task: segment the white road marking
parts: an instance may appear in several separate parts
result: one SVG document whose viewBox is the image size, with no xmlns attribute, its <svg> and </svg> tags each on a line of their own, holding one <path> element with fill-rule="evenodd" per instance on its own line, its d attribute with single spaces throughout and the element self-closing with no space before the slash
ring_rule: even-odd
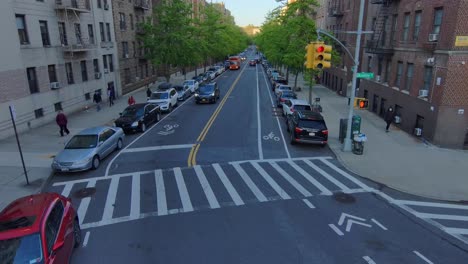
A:
<svg viewBox="0 0 468 264">
<path fill-rule="evenodd" d="M 184 211 L 184 212 L 188 212 L 193 211 L 193 207 L 191 202 L 187 188 L 185 184 L 181 170 L 179 167 L 173 169 L 181 200 Z"/>
<path fill-rule="evenodd" d="M 91 231 L 87 231 L 84 238 L 83 245 L 81 246 L 86 247 L 87 245 L 89 240 L 90 232 Z"/>
<path fill-rule="evenodd" d="M 346 172 L 342 170 L 332 163 L 327 160 L 327 158 L 319 158 L 322 162 L 334 170 L 339 173 L 343 176 L 357 185 L 361 188 L 365 190 L 372 190 L 371 188 L 360 181 Z"/>
<path fill-rule="evenodd" d="M 73 184 L 65 184 L 65 186 L 63 190 L 62 191 L 62 195 L 66 197 L 69 197 L 71 190 L 73 186 Z"/>
<path fill-rule="evenodd" d="M 285 171 L 276 163 L 272 162 L 268 163 L 293 186 L 303 195 L 306 197 L 309 197 L 313 195 L 307 190 L 292 177 Z"/>
<path fill-rule="evenodd" d="M 376 262 L 375 262 L 368 256 L 363 256 L 363 259 L 369 264 L 376 264 Z"/>
<path fill-rule="evenodd" d="M 372 218 L 371 221 L 375 223 L 377 225 L 384 230 L 389 230 L 387 228 L 375 219 Z"/>
<path fill-rule="evenodd" d="M 262 145 L 261 130 L 260 103 L 259 81 L 258 74 L 258 69 L 256 66 L 256 71 L 257 97 L 257 130 L 258 140 L 257 138 L 258 145 L 259 159 L 262 160 L 264 158 Z"/>
<path fill-rule="evenodd" d="M 84 219 L 85 219 L 86 213 L 90 203 L 91 197 L 84 197 L 85 198 L 81 199 L 81 202 L 78 208 L 77 213 L 79 217 L 80 225 L 82 224 Z M 96 180 L 94 179 L 90 179 L 86 187 L 87 188 L 91 188 L 95 187 L 96 183 Z"/>
<path fill-rule="evenodd" d="M 244 205 L 244 203 L 232 184 L 224 172 L 219 164 L 212 164 L 212 165 L 220 179 L 221 180 L 232 199 L 235 204 L 235 205 L 239 206 L 240 205 Z"/>
<path fill-rule="evenodd" d="M 340 236 L 343 236 L 344 234 L 340 229 L 333 224 L 329 224 L 329 227 L 334 231 Z"/>
<path fill-rule="evenodd" d="M 433 262 L 428 259 L 423 255 L 417 251 L 413 251 L 416 255 L 425 261 L 426 263 L 430 264 L 434 264 Z"/>
<path fill-rule="evenodd" d="M 280 196 L 283 200 L 291 199 L 291 198 L 271 177 L 257 162 L 251 162 L 251 164 L 260 174 L 269 184 Z"/>
<path fill-rule="evenodd" d="M 463 205 L 446 203 L 442 203 L 426 202 L 419 201 L 401 200 L 395 200 L 394 204 L 412 205 L 416 206 L 429 207 L 435 207 L 453 209 L 457 209 L 468 210 L 468 206 L 467 205 Z"/>
<path fill-rule="evenodd" d="M 167 208 L 166 195 L 165 190 L 164 181 L 162 173 L 162 170 L 158 169 L 159 170 L 155 170 L 155 180 L 157 196 L 157 207 L 158 215 L 167 215 L 168 213 Z"/>
<path fill-rule="evenodd" d="M 133 175 L 132 179 L 131 204 L 130 213 L 130 217 L 133 219 L 137 219 L 140 214 L 140 175 L 141 174 L 137 173 Z"/>
<path fill-rule="evenodd" d="M 320 168 L 315 164 L 308 160 L 304 160 L 305 163 L 316 171 L 338 187 L 345 192 L 350 190 L 349 188 L 337 180 L 326 172 Z"/>
<path fill-rule="evenodd" d="M 448 233 L 453 234 L 464 235 L 468 235 L 468 229 L 458 228 L 443 227 L 443 230 L 447 232 Z"/>
<path fill-rule="evenodd" d="M 194 168 L 196 174 L 199 180 L 206 197 L 207 197 L 209 203 L 211 208 L 213 209 L 218 208 L 220 208 L 220 205 L 216 198 L 212 189 L 203 171 L 200 166 L 201 165 L 195 165 Z"/>
<path fill-rule="evenodd" d="M 316 208 L 309 200 L 305 199 L 303 199 L 303 201 L 309 208 L 314 209 Z"/>
<path fill-rule="evenodd" d="M 291 161 L 287 161 L 287 163 L 291 166 L 303 176 L 310 182 L 315 186 L 325 195 L 332 195 L 332 192 L 329 190 L 310 175 L 304 170 L 298 166 L 298 165 Z"/>
<path fill-rule="evenodd" d="M 232 164 L 232 165 L 239 174 L 244 181 L 260 202 L 264 202 L 268 200 L 267 199 L 265 196 L 259 189 L 255 184 L 249 177 L 247 174 L 239 164 Z"/>
<path fill-rule="evenodd" d="M 427 213 L 421 213 L 417 212 L 415 215 L 418 217 L 422 218 L 426 218 L 442 220 L 446 220 L 463 221 L 468 221 L 468 216 L 456 215 L 435 214 Z"/>
<path fill-rule="evenodd" d="M 114 208 L 118 186 L 120 178 L 116 177 L 118 178 L 112 178 L 109 187 L 106 200 L 105 206 L 103 212 L 102 221 L 106 221 L 110 219 L 112 219 L 113 215 Z"/>
<path fill-rule="evenodd" d="M 182 144 L 180 145 L 171 145 L 157 146 L 149 147 L 131 148 L 125 149 L 120 152 L 122 153 L 131 153 L 149 151 L 165 150 L 180 149 L 191 148 L 195 145 L 193 144 Z"/>
</svg>

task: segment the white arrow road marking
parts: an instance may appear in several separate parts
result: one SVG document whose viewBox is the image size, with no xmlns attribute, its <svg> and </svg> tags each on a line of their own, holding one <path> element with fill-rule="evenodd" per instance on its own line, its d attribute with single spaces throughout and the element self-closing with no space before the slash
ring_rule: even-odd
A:
<svg viewBox="0 0 468 264">
<path fill-rule="evenodd" d="M 373 227 L 370 225 L 365 223 L 359 222 L 349 219 L 348 220 L 346 227 L 346 231 L 349 232 L 350 232 L 352 224 L 354 223 L 355 224 L 365 226 L 371 228 L 369 227 Z"/>
<path fill-rule="evenodd" d="M 87 246 L 90 234 L 90 231 L 87 231 L 85 235 L 83 243 L 83 247 L 86 247 Z"/>
<path fill-rule="evenodd" d="M 330 228 L 336 232 L 339 236 L 343 236 L 344 234 L 340 229 L 333 224 L 329 224 Z"/>
<path fill-rule="evenodd" d="M 309 208 L 314 209 L 315 209 L 315 207 L 309 200 L 305 199 L 303 199 L 303 201 Z"/>
<path fill-rule="evenodd" d="M 366 221 L 366 219 L 354 216 L 349 214 L 343 213 L 342 213 L 339 220 L 338 225 L 342 226 L 344 222 L 346 218 L 346 217 L 350 218 L 364 222 Z"/>
<path fill-rule="evenodd" d="M 376 220 L 372 218 L 371 221 L 375 223 L 377 225 L 384 230 L 389 230 L 379 222 Z"/>
</svg>

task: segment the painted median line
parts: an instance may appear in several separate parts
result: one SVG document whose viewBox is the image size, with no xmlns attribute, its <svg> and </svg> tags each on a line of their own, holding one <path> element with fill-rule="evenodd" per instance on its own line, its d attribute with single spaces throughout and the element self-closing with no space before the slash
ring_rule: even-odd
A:
<svg viewBox="0 0 468 264">
<path fill-rule="evenodd" d="M 192 148 L 196 144 L 183 144 L 179 145 L 168 145 L 158 146 L 148 147 L 134 148 L 130 148 L 122 150 L 121 153 L 132 153 L 139 152 L 152 151 L 167 150 Z"/>
</svg>

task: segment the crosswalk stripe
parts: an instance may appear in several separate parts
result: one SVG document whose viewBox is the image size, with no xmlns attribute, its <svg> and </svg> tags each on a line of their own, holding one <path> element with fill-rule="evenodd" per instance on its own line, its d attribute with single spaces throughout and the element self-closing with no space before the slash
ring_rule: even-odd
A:
<svg viewBox="0 0 468 264">
<path fill-rule="evenodd" d="M 168 214 L 167 207 L 166 195 L 165 190 L 164 181 L 162 173 L 162 170 L 158 169 L 159 170 L 155 170 L 155 179 L 157 198 L 157 205 L 158 215 L 166 215 Z"/>
<path fill-rule="evenodd" d="M 459 228 L 455 228 L 445 227 L 442 229 L 448 233 L 453 234 L 465 235 L 468 235 L 468 229 Z"/>
<path fill-rule="evenodd" d="M 420 201 L 402 200 L 395 200 L 394 203 L 396 204 L 409 205 L 427 207 L 435 207 L 453 209 L 457 209 L 468 210 L 468 206 L 467 205 L 463 205 L 447 203 L 443 203 L 425 202 Z"/>
<path fill-rule="evenodd" d="M 91 198 L 92 197 L 83 197 L 85 198 L 81 199 L 81 202 L 78 208 L 77 213 L 80 218 L 79 217 L 80 224 L 82 224 L 89 206 L 89 205 Z M 87 188 L 91 188 L 95 187 L 96 184 L 96 180 L 94 179 L 90 179 L 86 187 Z"/>
<path fill-rule="evenodd" d="M 194 168 L 196 174 L 199 180 L 203 190 L 207 198 L 211 208 L 214 209 L 216 208 L 220 208 L 219 202 L 217 200 L 215 195 L 203 171 L 199 165 L 195 165 Z"/>
<path fill-rule="evenodd" d="M 116 198 L 117 191 L 120 178 L 116 177 L 118 178 L 111 178 L 111 180 L 108 191 L 105 206 L 103 211 L 102 221 L 106 221 L 110 219 L 112 219 L 113 216 L 114 206 Z"/>
<path fill-rule="evenodd" d="M 415 216 L 422 218 L 436 219 L 440 220 L 444 220 L 463 221 L 468 221 L 468 216 L 458 215 L 452 215 L 438 214 L 424 213 L 420 213 L 418 212 L 414 214 L 417 215 Z"/>
<path fill-rule="evenodd" d="M 321 161 L 329 167 L 357 185 L 361 188 L 366 190 L 370 190 L 371 188 L 357 179 L 346 172 L 342 170 L 332 163 L 330 162 L 325 158 L 319 158 L 320 162 Z"/>
<path fill-rule="evenodd" d="M 66 197 L 69 197 L 71 190 L 73 186 L 73 184 L 66 184 L 63 190 L 62 191 L 62 195 Z"/>
<path fill-rule="evenodd" d="M 244 203 L 232 184 L 219 164 L 215 163 L 217 164 L 212 164 L 213 167 L 216 172 L 216 173 L 224 185 L 226 189 L 231 197 L 236 206 L 243 205 L 244 205 Z"/>
<path fill-rule="evenodd" d="M 298 165 L 291 161 L 287 161 L 287 163 L 291 166 L 303 176 L 310 182 L 315 186 L 325 195 L 330 195 L 333 193 L 329 190 L 310 175 L 304 170 L 298 166 Z"/>
<path fill-rule="evenodd" d="M 264 202 L 268 200 L 267 199 L 265 196 L 259 189 L 255 184 L 249 177 L 247 174 L 239 164 L 235 163 L 232 164 L 232 165 L 239 174 L 244 181 L 260 202 Z"/>
<path fill-rule="evenodd" d="M 292 177 L 285 171 L 277 164 L 278 163 L 273 162 L 268 163 L 283 177 L 293 186 L 303 195 L 306 197 L 309 197 L 313 195 L 308 191 Z"/>
<path fill-rule="evenodd" d="M 137 173 L 133 175 L 132 180 L 132 187 L 131 200 L 130 217 L 133 219 L 137 219 L 140 214 L 140 175 L 141 174 Z"/>
<path fill-rule="evenodd" d="M 182 204 L 184 211 L 184 212 L 188 212 L 193 211 L 193 207 L 189 196 L 187 188 L 185 184 L 181 170 L 179 167 L 177 167 L 173 169 L 175 176 L 176 181 L 181 199 Z"/>
<path fill-rule="evenodd" d="M 331 182 L 335 184 L 337 186 L 342 190 L 346 192 L 350 190 L 349 188 L 340 182 L 336 179 L 320 168 L 315 164 L 308 160 L 303 160 L 305 163 L 319 173 Z"/>
<path fill-rule="evenodd" d="M 251 164 L 260 174 L 270 185 L 281 197 L 283 199 L 291 199 L 291 197 L 274 181 L 271 177 L 259 164 L 255 162 L 251 162 Z"/>
</svg>

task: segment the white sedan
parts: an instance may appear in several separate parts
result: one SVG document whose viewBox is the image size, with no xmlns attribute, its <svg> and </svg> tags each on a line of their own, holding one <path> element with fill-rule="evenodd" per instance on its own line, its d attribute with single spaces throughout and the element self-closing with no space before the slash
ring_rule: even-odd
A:
<svg viewBox="0 0 468 264">
<path fill-rule="evenodd" d="M 199 83 L 195 80 L 185 80 L 182 85 L 184 86 L 188 86 L 191 92 L 192 93 L 193 93 L 198 89 L 199 85 Z"/>
<path fill-rule="evenodd" d="M 278 96 L 279 94 L 279 92 L 284 91 L 288 91 L 286 90 L 292 91 L 292 87 L 287 85 L 278 85 L 277 87 L 276 85 L 275 91 L 275 95 Z"/>
<path fill-rule="evenodd" d="M 295 111 L 311 111 L 311 107 L 308 102 L 304 100 L 294 99 L 288 99 L 282 104 L 283 110 L 283 115 L 287 117 L 293 113 Z"/>
</svg>

